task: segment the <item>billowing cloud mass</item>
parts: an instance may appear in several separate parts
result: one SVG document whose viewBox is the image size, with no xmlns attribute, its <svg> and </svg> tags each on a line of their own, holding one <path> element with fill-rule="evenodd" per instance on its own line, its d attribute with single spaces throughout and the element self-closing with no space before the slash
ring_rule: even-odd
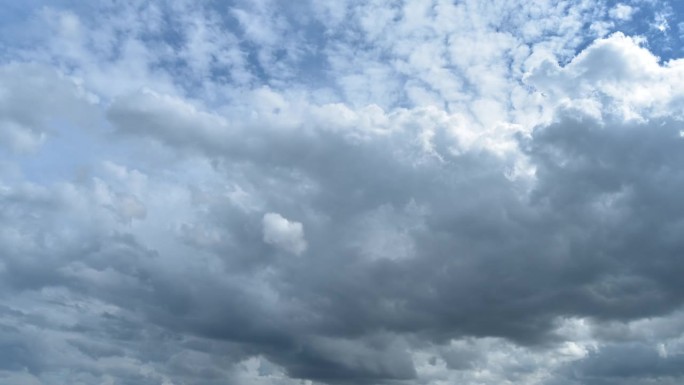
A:
<svg viewBox="0 0 684 385">
<path fill-rule="evenodd" d="M 662 0 L 538 1 L 469 0 L 343 1 L 53 1 L 8 2 L 0 16 L 0 384 L 192 385 L 231 384 L 617 385 L 680 384 L 684 379 L 684 79 L 684 9 L 679 2 Z"/>
</svg>

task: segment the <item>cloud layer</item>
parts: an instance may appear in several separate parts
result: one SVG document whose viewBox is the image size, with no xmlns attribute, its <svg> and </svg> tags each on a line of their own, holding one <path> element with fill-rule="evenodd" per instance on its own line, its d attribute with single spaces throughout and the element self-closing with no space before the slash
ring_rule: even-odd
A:
<svg viewBox="0 0 684 385">
<path fill-rule="evenodd" d="M 679 57 L 678 6 L 658 1 L 561 1 L 551 2 L 469 1 L 354 1 L 282 3 L 269 0 L 195 3 L 177 0 L 154 3 L 132 1 L 83 5 L 65 1 L 12 7 L 1 23 L 0 105 L 0 382 L 10 384 L 395 384 L 676 384 L 683 379 L 684 331 L 682 274 L 684 161 L 684 62 Z"/>
</svg>

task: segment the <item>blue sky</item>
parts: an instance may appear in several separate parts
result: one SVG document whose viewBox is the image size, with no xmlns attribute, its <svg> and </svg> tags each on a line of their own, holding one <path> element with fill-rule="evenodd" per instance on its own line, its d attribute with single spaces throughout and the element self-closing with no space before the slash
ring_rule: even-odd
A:
<svg viewBox="0 0 684 385">
<path fill-rule="evenodd" d="M 684 9 L 680 3 L 661 0 L 603 1 L 573 0 L 510 1 L 506 0 L 166 1 L 4 1 L 0 26 L 0 384 L 206 385 L 481 384 L 549 385 L 678 384 L 684 379 L 683 240 L 684 68 Z"/>
</svg>

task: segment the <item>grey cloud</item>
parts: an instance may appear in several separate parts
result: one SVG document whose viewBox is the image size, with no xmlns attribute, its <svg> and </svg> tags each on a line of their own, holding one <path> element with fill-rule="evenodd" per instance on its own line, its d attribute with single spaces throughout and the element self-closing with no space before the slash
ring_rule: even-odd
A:
<svg viewBox="0 0 684 385">
<path fill-rule="evenodd" d="M 539 183 L 535 198 L 552 206 L 565 221 L 573 220 L 584 225 L 596 271 L 604 271 L 607 279 L 589 287 L 595 315 L 600 316 L 599 310 L 606 312 L 605 316 L 630 317 L 664 311 L 679 305 L 681 301 L 681 288 L 675 277 L 681 266 L 676 257 L 680 244 L 674 235 L 678 230 L 683 208 L 675 197 L 680 181 L 678 164 L 683 143 L 679 135 L 681 125 L 678 121 L 656 120 L 647 123 L 601 124 L 587 117 L 582 120 L 569 118 L 539 131 L 530 152 L 538 167 Z"/>
<path fill-rule="evenodd" d="M 569 377 L 586 384 L 641 384 L 655 381 L 666 384 L 675 383 L 683 378 L 682 361 L 684 357 L 679 353 L 668 356 L 659 354 L 657 346 L 635 343 L 612 344 L 605 347 L 568 367 Z"/>
<path fill-rule="evenodd" d="M 465 336 L 498 336 L 526 344 L 544 344 L 555 340 L 554 331 L 560 318 L 577 316 L 624 321 L 667 313 L 680 305 L 676 237 L 664 243 L 663 234 L 676 234 L 677 219 L 676 187 L 653 190 L 652 185 L 669 186 L 676 182 L 676 155 L 679 144 L 678 122 L 626 123 L 617 120 L 600 123 L 575 110 L 567 110 L 551 125 L 537 129 L 522 145 L 536 170 L 536 181 L 506 179 L 507 162 L 485 152 L 443 153 L 440 158 L 421 155 L 421 147 L 411 147 L 425 127 L 412 131 L 410 125 L 387 136 L 371 137 L 358 143 L 330 131 L 288 131 L 286 138 L 269 128 L 257 133 L 253 128 L 222 129 L 234 138 L 250 138 L 251 146 L 236 146 L 233 139 L 209 140 L 204 131 L 186 131 L 189 139 L 181 144 L 174 141 L 175 132 L 165 133 L 161 128 L 182 129 L 160 123 L 149 130 L 167 144 L 186 146 L 220 160 L 218 170 L 224 174 L 245 175 L 278 212 L 299 212 L 310 242 L 306 260 L 271 259 L 269 265 L 279 273 L 272 282 L 279 293 L 296 299 L 307 318 L 275 333 L 267 328 L 236 334 L 233 328 L 248 321 L 219 325 L 192 323 L 191 330 L 229 339 L 242 338 L 266 343 L 274 361 L 282 363 L 293 376 L 317 376 L 284 359 L 291 344 L 309 334 L 357 340 L 382 330 L 425 336 L 436 343 Z M 417 258 L 368 258 L 353 229 L 365 225 L 369 216 L 385 211 L 411 212 L 413 225 L 401 228 L 402 239 L 416 250 Z M 446 136 L 437 138 L 439 149 L 458 145 Z M 269 195 L 264 183 L 290 193 Z M 114 119 L 121 129 L 130 133 L 143 126 L 128 126 Z M 391 229 L 398 219 L 390 215 L 384 228 Z M 213 316 L 209 312 L 205 319 L 232 319 L 229 315 Z M 652 125 L 659 128 L 644 139 L 644 134 Z M 165 113 L 144 120 L 167 119 Z M 292 187 L 305 184 L 312 188 L 299 190 Z M 250 250 L 245 243 L 237 251 Z M 522 192 L 532 187 L 529 198 Z M 676 226 L 665 232 L 655 229 Z M 301 356 L 302 363 L 313 358 Z"/>
<path fill-rule="evenodd" d="M 414 379 L 416 375 L 412 360 L 408 354 L 407 345 L 390 336 L 376 335 L 366 337 L 360 340 L 354 340 L 331 338 L 315 338 L 288 354 L 278 353 L 273 357 L 274 361 L 288 368 L 288 373 L 297 378 L 306 378 L 333 383 L 373 383 L 378 381 Z"/>
<path fill-rule="evenodd" d="M 455 346 L 453 347 L 446 347 L 441 349 L 440 357 L 445 361 L 448 368 L 456 370 L 466 370 L 474 368 L 482 358 L 482 353 L 475 348 L 470 346 Z"/>
</svg>

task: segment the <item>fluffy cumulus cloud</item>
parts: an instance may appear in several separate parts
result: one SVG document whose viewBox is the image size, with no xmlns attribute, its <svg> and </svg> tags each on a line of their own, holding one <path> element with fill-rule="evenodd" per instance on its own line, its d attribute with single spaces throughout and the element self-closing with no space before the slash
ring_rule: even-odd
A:
<svg viewBox="0 0 684 385">
<path fill-rule="evenodd" d="M 666 0 L 583 1 L 417 0 L 395 1 L 160 1 L 76 2 L 62 0 L 19 2 L 0 12 L 0 384 L 210 385 L 215 384 L 426 384 L 611 385 L 680 384 L 684 379 L 684 237 L 684 69 L 682 5 Z"/>
</svg>

